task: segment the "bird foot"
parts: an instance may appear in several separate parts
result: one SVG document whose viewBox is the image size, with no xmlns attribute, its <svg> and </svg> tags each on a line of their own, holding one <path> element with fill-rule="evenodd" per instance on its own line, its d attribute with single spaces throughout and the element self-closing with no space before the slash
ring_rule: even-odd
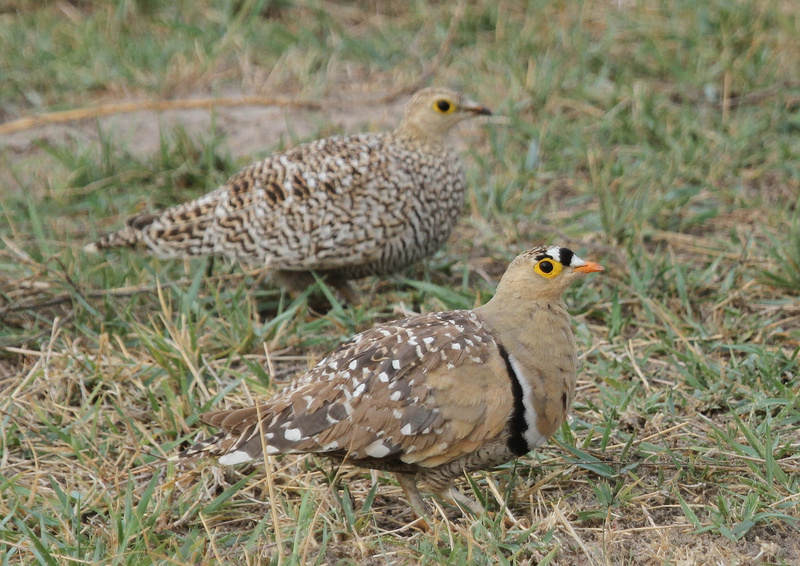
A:
<svg viewBox="0 0 800 566">
<path fill-rule="evenodd" d="M 486 511 L 480 503 L 468 496 L 463 494 L 453 486 L 448 487 L 437 494 L 444 500 L 454 506 L 462 510 L 466 509 L 474 515 L 480 515 Z"/>
</svg>

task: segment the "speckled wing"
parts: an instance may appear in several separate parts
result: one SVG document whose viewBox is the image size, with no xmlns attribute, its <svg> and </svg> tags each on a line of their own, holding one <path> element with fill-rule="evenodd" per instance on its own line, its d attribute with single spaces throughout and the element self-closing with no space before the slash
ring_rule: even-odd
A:
<svg viewBox="0 0 800 566">
<path fill-rule="evenodd" d="M 406 228 L 410 205 L 404 197 L 417 183 L 404 160 L 403 152 L 387 141 L 388 134 L 362 134 L 350 136 L 337 136 L 298 146 L 247 167 L 233 176 L 222 187 L 195 200 L 162 211 L 133 218 L 122 231 L 104 237 L 96 243 L 98 248 L 143 243 L 157 256 L 167 258 L 213 254 L 288 270 L 329 269 L 374 261 L 380 253 L 379 244 L 384 245 Z"/>
<path fill-rule="evenodd" d="M 396 468 L 405 465 L 432 467 L 455 460 L 472 452 L 489 439 L 496 439 L 506 427 L 513 404 L 508 374 L 498 346 L 489 329 L 467 310 L 418 316 L 366 331 L 344 344 L 301 379 L 258 408 L 204 414 L 201 418 L 204 422 L 223 429 L 213 451 L 216 455 L 238 453 L 228 463 L 260 458 L 263 443 L 257 429 L 258 415 L 262 415 L 261 428 L 268 453 L 315 452 L 369 462 L 372 467 Z"/>
</svg>

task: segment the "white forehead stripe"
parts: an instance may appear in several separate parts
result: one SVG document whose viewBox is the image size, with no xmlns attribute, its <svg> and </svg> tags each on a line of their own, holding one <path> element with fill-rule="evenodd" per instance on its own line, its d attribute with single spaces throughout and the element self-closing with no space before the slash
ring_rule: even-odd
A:
<svg viewBox="0 0 800 566">
<path fill-rule="evenodd" d="M 585 265 L 588 263 L 575 255 L 573 255 L 570 264 L 570 266 L 575 267 L 580 267 Z"/>
<path fill-rule="evenodd" d="M 546 255 L 555 260 L 561 262 L 561 248 L 558 246 L 548 246 L 545 251 Z M 583 260 L 573 253 L 569 265 L 571 267 L 580 267 L 586 265 L 586 261 Z"/>
<path fill-rule="evenodd" d="M 550 246 L 546 248 L 545 253 L 550 257 L 555 260 L 560 261 L 560 247 L 558 246 Z"/>
</svg>

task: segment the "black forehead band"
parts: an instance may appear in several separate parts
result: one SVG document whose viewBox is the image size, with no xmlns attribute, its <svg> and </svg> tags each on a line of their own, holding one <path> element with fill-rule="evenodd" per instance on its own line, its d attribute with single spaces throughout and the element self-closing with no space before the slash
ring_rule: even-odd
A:
<svg viewBox="0 0 800 566">
<path fill-rule="evenodd" d="M 546 252 L 546 251 L 536 256 L 536 262 L 546 258 L 555 259 L 565 266 L 570 266 L 573 258 L 574 254 L 570 249 L 563 247 L 559 248 L 558 257 L 553 257 Z"/>
</svg>

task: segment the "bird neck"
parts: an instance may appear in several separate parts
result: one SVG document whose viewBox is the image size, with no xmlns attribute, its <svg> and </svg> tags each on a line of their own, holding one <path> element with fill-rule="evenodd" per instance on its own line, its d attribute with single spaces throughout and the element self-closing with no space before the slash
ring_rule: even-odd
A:
<svg viewBox="0 0 800 566">
<path fill-rule="evenodd" d="M 414 147 L 421 143 L 426 145 L 439 147 L 444 145 L 444 133 L 424 128 L 415 123 L 410 117 L 405 117 L 394 132 L 395 137 L 410 142 Z"/>
<path fill-rule="evenodd" d="M 525 350 L 532 341 L 539 340 L 556 330 L 553 325 L 559 326 L 559 334 L 565 329 L 571 333 L 566 305 L 561 297 L 543 298 L 533 300 L 519 291 L 511 289 L 504 291 L 498 287 L 498 292 L 492 300 L 474 311 L 494 329 L 507 348 L 516 346 Z M 525 352 L 519 351 L 519 356 L 525 356 Z"/>
<path fill-rule="evenodd" d="M 565 303 L 560 296 L 548 299 L 531 300 L 526 297 L 497 296 L 475 311 L 492 329 L 505 350 L 516 379 L 522 384 L 519 393 L 523 395 L 522 402 L 529 427 L 525 434 L 528 450 L 537 447 L 553 434 L 564 421 L 574 398 L 578 364 L 575 341 Z"/>
<path fill-rule="evenodd" d="M 568 313 L 559 289 L 533 299 L 524 286 L 501 281 L 492 300 L 474 312 L 490 325 L 506 349 L 524 366 L 534 372 L 540 372 L 554 356 L 574 358 L 575 344 Z M 563 366 L 568 373 L 576 370 L 577 359 Z"/>
</svg>

